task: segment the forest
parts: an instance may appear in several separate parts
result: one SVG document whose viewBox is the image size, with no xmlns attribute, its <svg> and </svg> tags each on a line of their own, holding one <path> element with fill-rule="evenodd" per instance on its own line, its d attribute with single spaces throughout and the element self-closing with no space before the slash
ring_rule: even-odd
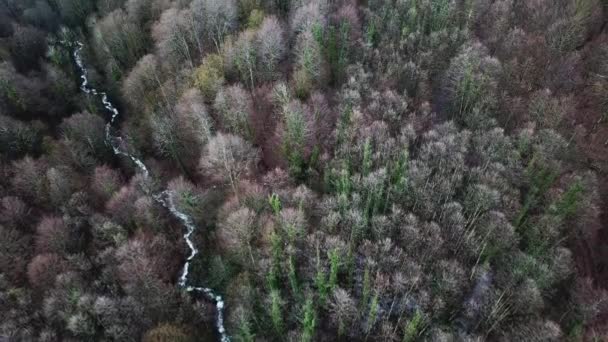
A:
<svg viewBox="0 0 608 342">
<path fill-rule="evenodd" d="M 0 341 L 140 341 L 144 342 L 249 341 L 549 342 L 608 341 L 608 0 L 0 0 Z"/>
</svg>

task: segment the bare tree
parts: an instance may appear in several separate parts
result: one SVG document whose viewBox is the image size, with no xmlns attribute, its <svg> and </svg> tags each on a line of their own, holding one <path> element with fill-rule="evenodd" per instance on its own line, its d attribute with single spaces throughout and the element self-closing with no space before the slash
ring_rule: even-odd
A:
<svg viewBox="0 0 608 342">
<path fill-rule="evenodd" d="M 333 293 L 330 304 L 331 319 L 333 324 L 336 325 L 339 337 L 345 334 L 350 335 L 350 331 L 351 327 L 355 321 L 357 314 L 359 311 L 353 298 L 347 291 L 341 288 L 336 288 Z"/>
<path fill-rule="evenodd" d="M 306 98 L 314 87 L 323 85 L 327 77 L 327 67 L 325 62 L 320 44 L 311 31 L 306 31 L 299 35 L 296 42 L 296 65 L 294 77 L 296 92 L 301 98 Z"/>
<path fill-rule="evenodd" d="M 227 71 L 237 75 L 238 77 L 252 89 L 254 88 L 257 74 L 257 57 L 258 57 L 256 49 L 256 35 L 254 31 L 247 30 L 240 33 L 237 40 L 231 43 L 226 45 L 226 67 Z"/>
<path fill-rule="evenodd" d="M 224 250 L 233 252 L 240 257 L 241 263 L 246 264 L 245 260 L 250 259 L 252 268 L 257 264 L 253 255 L 252 241 L 255 237 L 256 223 L 256 216 L 254 212 L 248 208 L 244 207 L 230 213 L 218 226 L 218 236 L 219 240 L 222 245 Z"/>
<path fill-rule="evenodd" d="M 272 80 L 276 78 L 278 64 L 284 57 L 286 52 L 285 33 L 281 24 L 275 16 L 265 17 L 260 28 L 257 32 L 257 51 L 259 64 L 258 68 L 261 79 L 268 80 Z"/>
<path fill-rule="evenodd" d="M 125 4 L 125 8 L 131 20 L 141 27 L 148 29 L 152 22 L 158 18 L 162 13 L 165 10 L 171 6 L 171 0 L 127 0 Z"/>
<path fill-rule="evenodd" d="M 121 183 L 121 178 L 119 173 L 115 170 L 106 165 L 102 165 L 95 168 L 91 181 L 90 185 L 92 190 L 95 195 L 99 197 L 102 202 L 107 201 L 115 192 L 119 190 Z"/>
<path fill-rule="evenodd" d="M 189 167 L 195 167 L 197 157 L 200 156 L 200 150 L 211 136 L 211 121 L 209 117 L 200 92 L 196 89 L 190 89 L 185 92 L 179 100 L 176 106 L 166 111 L 159 107 L 150 118 L 150 125 L 152 128 L 152 135 L 156 149 L 160 155 L 169 157 L 175 161 L 184 172 L 188 172 Z"/>
<path fill-rule="evenodd" d="M 65 270 L 65 262 L 61 257 L 55 254 L 40 254 L 33 258 L 28 265 L 27 270 L 28 280 L 32 286 L 42 289 L 49 289 L 53 287 L 55 281 L 55 277 Z"/>
<path fill-rule="evenodd" d="M 0 242 L 0 272 L 4 274 L 9 282 L 14 281 L 20 281 L 24 277 L 26 269 L 28 255 L 31 253 L 31 244 L 32 244 L 30 236 L 26 235 L 20 229 L 6 226 L 0 225 L 0 232 L 3 238 Z"/>
<path fill-rule="evenodd" d="M 17 25 L 10 41 L 10 50 L 13 62 L 18 71 L 22 72 L 26 72 L 33 69 L 39 69 L 40 65 L 40 60 L 46 49 L 46 44 L 43 32 L 31 26 L 25 26 Z"/>
<path fill-rule="evenodd" d="M 169 8 L 163 12 L 159 20 L 154 26 L 152 30 L 152 35 L 156 45 L 157 50 L 165 65 L 177 69 L 185 61 L 191 70 L 203 52 L 202 47 L 198 45 L 195 39 L 196 35 L 187 10 L 179 10 L 176 8 Z"/>
<path fill-rule="evenodd" d="M 109 157 L 109 150 L 105 142 L 104 128 L 105 124 L 104 120 L 99 116 L 86 112 L 81 113 L 77 113 L 63 120 L 61 126 L 63 138 L 62 143 L 66 146 L 69 153 L 69 159 L 76 167 L 88 169 L 94 166 L 98 161 L 103 160 Z"/>
<path fill-rule="evenodd" d="M 221 89 L 217 94 L 214 103 L 214 108 L 218 114 L 218 118 L 220 121 L 223 129 L 230 133 L 241 136 L 248 139 L 252 138 L 253 134 L 250 123 L 250 114 L 253 110 L 253 106 L 250 95 L 238 84 Z"/>
<path fill-rule="evenodd" d="M 218 176 L 228 182 L 232 188 L 235 195 L 238 200 L 238 189 L 237 185 L 240 178 L 249 172 L 256 166 L 259 158 L 259 151 L 240 137 L 229 134 L 219 133 L 209 141 L 207 145 L 206 151 L 200 161 L 200 165 L 205 173 Z"/>
<path fill-rule="evenodd" d="M 190 8 L 195 25 L 195 32 L 205 38 L 206 42 L 210 42 L 214 45 L 216 52 L 220 52 L 221 47 L 225 37 L 236 29 L 237 25 L 238 10 L 237 5 L 235 0 L 195 0 L 190 4 Z"/>
<path fill-rule="evenodd" d="M 158 101 L 158 96 L 161 95 L 166 105 L 168 101 L 167 96 L 163 92 L 161 79 L 162 77 L 159 68 L 159 63 L 155 55 L 149 54 L 142 57 L 133 68 L 123 82 L 122 88 L 122 92 L 127 103 L 135 109 L 143 109 L 147 107 L 153 107 Z"/>
<path fill-rule="evenodd" d="M 312 0 L 314 1 L 302 2 L 298 8 L 294 9 L 291 19 L 291 27 L 293 33 L 298 34 L 309 31 L 318 24 L 321 28 L 325 27 L 327 19 L 326 14 L 328 4 L 326 0 Z"/>
<path fill-rule="evenodd" d="M 48 193 L 45 188 L 45 181 L 44 172 L 47 166 L 46 161 L 39 159 L 34 159 L 28 156 L 13 163 L 14 171 L 14 175 L 11 182 L 13 189 L 38 204 L 44 204 L 48 199 Z"/>
<path fill-rule="evenodd" d="M 95 52 L 112 76 L 119 75 L 133 66 L 144 54 L 148 43 L 146 37 L 141 29 L 136 22 L 132 21 L 123 10 L 119 9 L 110 13 L 97 23 L 94 28 L 94 44 Z"/>
</svg>

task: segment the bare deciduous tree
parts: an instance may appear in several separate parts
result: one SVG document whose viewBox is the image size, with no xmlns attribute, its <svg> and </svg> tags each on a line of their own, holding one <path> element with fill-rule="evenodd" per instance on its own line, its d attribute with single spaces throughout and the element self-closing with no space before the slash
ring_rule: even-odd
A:
<svg viewBox="0 0 608 342">
<path fill-rule="evenodd" d="M 203 171 L 208 174 L 223 179 L 229 183 L 236 197 L 238 198 L 238 189 L 237 185 L 240 178 L 245 175 L 255 167 L 259 158 L 259 151 L 240 137 L 229 134 L 219 133 L 208 142 L 205 153 L 201 158 L 200 165 Z"/>
<path fill-rule="evenodd" d="M 217 94 L 214 104 L 214 108 L 219 115 L 219 119 L 223 129 L 230 133 L 241 136 L 248 139 L 252 139 L 253 133 L 249 122 L 253 106 L 250 95 L 238 84 L 221 89 Z"/>
<path fill-rule="evenodd" d="M 278 64 L 284 57 L 286 52 L 285 33 L 283 27 L 276 17 L 272 16 L 265 18 L 261 26 L 257 32 L 257 49 L 260 79 L 266 80 L 272 80 L 276 78 Z"/>
<path fill-rule="evenodd" d="M 217 53 L 220 52 L 221 47 L 225 37 L 236 29 L 237 25 L 238 8 L 235 0 L 194 0 L 190 5 L 193 19 L 195 22 L 195 32 L 204 37 L 207 43 L 212 43 Z M 210 46 L 205 46 L 206 51 L 210 51 Z"/>
</svg>

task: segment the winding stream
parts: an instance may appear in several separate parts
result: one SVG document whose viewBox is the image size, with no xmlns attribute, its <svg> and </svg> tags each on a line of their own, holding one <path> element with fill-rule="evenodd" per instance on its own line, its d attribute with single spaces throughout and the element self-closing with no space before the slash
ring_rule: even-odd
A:
<svg viewBox="0 0 608 342">
<path fill-rule="evenodd" d="M 190 253 L 185 262 L 179 280 L 178 285 L 183 288 L 188 292 L 200 292 L 215 303 L 216 311 L 216 328 L 220 337 L 221 342 L 229 342 L 230 340 L 225 330 L 223 317 L 225 304 L 223 298 L 219 295 L 215 294 L 213 290 L 209 288 L 193 286 L 188 284 L 188 280 L 190 263 L 199 252 L 190 238 L 197 227 L 189 216 L 178 209 L 175 204 L 173 198 L 173 194 L 168 189 L 157 194 L 153 194 L 152 197 L 172 214 L 175 218 L 179 220 L 186 229 L 186 233 L 182 236 L 190 249 Z M 128 157 L 135 164 L 145 179 L 150 179 L 150 173 L 147 167 L 141 160 L 125 150 L 121 148 L 122 138 L 119 136 L 112 135 L 112 128 L 119 114 L 119 112 L 108 99 L 106 92 L 99 92 L 94 88 L 89 85 L 87 73 L 87 69 L 84 64 L 81 54 L 83 43 L 76 41 L 76 47 L 73 52 L 73 57 L 80 72 L 81 83 L 80 88 L 84 93 L 102 97 L 101 101 L 105 109 L 112 113 L 111 119 L 107 123 L 105 127 L 105 142 L 112 148 L 115 155 Z"/>
</svg>

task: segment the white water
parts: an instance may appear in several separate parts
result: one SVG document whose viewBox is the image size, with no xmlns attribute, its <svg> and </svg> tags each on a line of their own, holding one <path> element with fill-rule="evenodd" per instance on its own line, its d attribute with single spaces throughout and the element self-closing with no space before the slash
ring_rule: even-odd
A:
<svg viewBox="0 0 608 342">
<path fill-rule="evenodd" d="M 212 289 L 203 287 L 188 285 L 188 279 L 190 263 L 199 252 L 192 241 L 191 237 L 196 228 L 191 218 L 176 207 L 173 199 L 174 194 L 168 190 L 152 195 L 155 200 L 169 210 L 169 212 L 183 224 L 186 229 L 186 233 L 183 236 L 190 250 L 190 254 L 185 261 L 178 284 L 188 292 L 198 292 L 202 293 L 215 303 L 217 313 L 216 320 L 216 326 L 222 342 L 230 342 L 224 326 L 223 313 L 225 304 L 223 298 L 219 295 L 215 294 Z M 111 130 L 114 123 L 119 114 L 119 112 L 108 99 L 106 92 L 99 92 L 94 88 L 88 85 L 87 69 L 84 65 L 81 54 L 83 46 L 82 42 L 76 42 L 77 46 L 73 52 L 73 56 L 80 72 L 81 84 L 80 89 L 85 93 L 100 96 L 103 105 L 112 115 L 110 120 L 105 127 L 105 140 L 108 145 L 112 147 L 114 154 L 124 156 L 132 160 L 142 174 L 147 179 L 151 176 L 147 167 L 141 160 L 125 150 L 121 149 L 122 137 L 112 135 Z"/>
</svg>

